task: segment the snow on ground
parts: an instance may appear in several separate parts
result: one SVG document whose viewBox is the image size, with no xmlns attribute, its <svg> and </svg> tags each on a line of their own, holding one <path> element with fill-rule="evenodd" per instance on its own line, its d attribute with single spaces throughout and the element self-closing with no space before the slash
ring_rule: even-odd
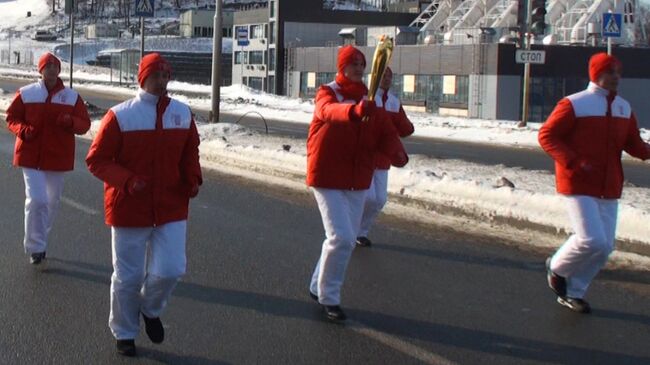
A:
<svg viewBox="0 0 650 365">
<path fill-rule="evenodd" d="M 554 192 L 554 175 L 544 171 L 533 171 L 502 166 L 487 166 L 456 160 L 442 160 L 413 154 L 406 168 L 390 170 L 389 191 L 392 195 L 387 211 L 399 212 L 400 205 L 394 203 L 408 201 L 435 207 L 444 213 L 446 209 L 461 211 L 475 219 L 469 225 L 478 227 L 497 226 L 499 221 L 507 220 L 548 227 L 560 232 L 570 230 L 562 198 Z M 198 125 L 202 140 L 201 151 L 204 166 L 225 170 L 237 170 L 238 174 L 303 189 L 306 162 L 305 141 L 288 138 L 263 135 L 239 125 L 221 123 Z M 416 135 L 474 141 L 497 144 L 537 147 L 536 137 L 539 125 L 531 124 L 525 128 L 517 128 L 513 121 L 494 121 L 443 117 L 414 113 L 409 115 L 416 126 Z M 313 102 L 268 94 L 235 85 L 221 89 L 222 100 L 221 111 L 230 110 L 243 114 L 249 111 L 255 111 L 269 118 L 284 119 L 300 123 L 309 123 L 313 109 Z M 650 245 L 650 188 L 626 187 L 620 204 L 618 238 Z M 209 109 L 209 86 L 172 82 L 169 87 L 172 93 L 183 93 L 200 96 L 177 96 L 195 108 Z M 132 95 L 135 90 L 122 87 L 93 84 L 91 80 L 106 79 L 90 67 L 75 74 L 79 87 L 89 87 L 95 90 L 102 89 Z M 0 68 L 0 73 L 21 74 L 35 78 L 34 70 Z M 430 220 L 444 219 L 429 210 L 420 210 L 416 213 Z M 12 95 L 0 92 L 0 109 L 6 109 Z M 516 188 L 501 187 L 499 180 L 504 177 L 512 182 Z M 96 119 L 87 137 L 91 138 L 99 123 Z M 542 245 L 559 245 L 556 237 L 554 243 L 536 242 Z M 644 139 L 650 138 L 648 131 L 644 131 Z M 537 241 L 536 236 L 528 241 Z"/>
<path fill-rule="evenodd" d="M 51 8 L 45 0 L 0 0 L 0 14 L 2 14 L 2 25 L 12 25 L 14 30 L 19 31 L 25 30 L 40 25 L 50 16 Z M 27 11 L 31 12 L 31 16 L 27 18 Z M 5 27 L 3 26 L 0 29 Z"/>
</svg>

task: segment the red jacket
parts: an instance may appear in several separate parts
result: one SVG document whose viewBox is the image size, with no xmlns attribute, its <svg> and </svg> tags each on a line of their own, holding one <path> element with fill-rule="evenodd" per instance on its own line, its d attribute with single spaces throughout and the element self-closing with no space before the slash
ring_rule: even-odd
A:
<svg viewBox="0 0 650 365">
<path fill-rule="evenodd" d="M 13 162 L 15 166 L 52 171 L 69 171 L 73 169 L 75 157 L 75 134 L 85 134 L 90 127 L 90 120 L 84 102 L 77 92 L 64 86 L 59 78 L 54 88 L 48 92 L 43 80 L 25 86 L 19 89 L 7 111 L 7 119 L 8 128 L 17 136 L 15 145 Z M 67 128 L 57 125 L 57 120 L 67 113 L 72 117 L 72 126 Z M 32 127 L 34 136 L 29 140 L 25 140 L 25 131 Z"/>
<path fill-rule="evenodd" d="M 339 86 L 333 82 L 321 87 L 316 96 L 314 116 L 310 126 L 307 143 L 307 175 L 306 182 L 309 186 L 332 189 L 355 190 L 369 189 L 375 167 L 375 153 L 380 151 L 395 159 L 394 164 L 400 167 L 407 163 L 407 159 L 399 161 L 406 156 L 398 136 L 391 123 L 381 123 L 385 117 L 381 108 L 377 108 L 376 113 L 366 121 L 356 120 L 352 111 L 356 103 L 354 100 L 344 100 L 343 96 L 338 92 Z"/>
<path fill-rule="evenodd" d="M 140 90 L 136 97 L 118 105 L 109 110 L 103 119 L 100 129 L 91 146 L 86 160 L 89 170 L 104 183 L 104 192 L 105 220 L 108 225 L 122 227 L 149 227 L 187 219 L 190 186 L 203 183 L 199 160 L 199 136 L 189 106 L 165 96 L 159 98 Z M 148 180 L 144 190 L 131 195 L 126 187 L 129 179 L 137 175 Z"/>
<path fill-rule="evenodd" d="M 540 145 L 555 161 L 556 173 L 556 186 L 559 193 L 570 195 L 585 195 L 608 199 L 617 199 L 621 196 L 623 181 L 623 173 L 621 161 L 621 154 L 623 150 L 631 155 L 644 160 L 650 158 L 649 146 L 640 137 L 636 119 L 628 102 L 614 94 L 608 97 L 608 91 L 591 82 L 587 90 L 568 96 L 560 101 L 540 130 L 538 137 Z"/>
<path fill-rule="evenodd" d="M 400 137 L 407 137 L 414 133 L 414 126 L 408 118 L 402 107 L 401 103 L 397 97 L 392 93 L 379 88 L 376 94 L 375 100 L 378 106 L 384 109 L 389 120 L 391 121 Z M 385 170 L 389 169 L 391 165 L 391 158 L 383 153 L 379 152 L 376 156 L 376 168 Z"/>
</svg>

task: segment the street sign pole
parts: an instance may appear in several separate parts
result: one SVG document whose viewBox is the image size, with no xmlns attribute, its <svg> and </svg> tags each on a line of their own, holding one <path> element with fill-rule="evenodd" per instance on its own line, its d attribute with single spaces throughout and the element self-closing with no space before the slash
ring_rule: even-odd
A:
<svg viewBox="0 0 650 365">
<path fill-rule="evenodd" d="M 610 55 L 612 54 L 612 42 L 611 37 L 607 37 L 607 54 Z"/>
<path fill-rule="evenodd" d="M 74 1 L 73 4 L 73 8 L 70 12 L 70 35 L 71 33 L 70 40 L 70 68 L 69 87 L 72 88 L 73 86 L 73 75 L 74 53 Z"/>
<path fill-rule="evenodd" d="M 219 121 L 220 111 L 220 91 L 221 79 L 220 74 L 222 46 L 222 7 L 221 0 L 216 0 L 215 5 L 215 12 L 213 26 L 213 47 L 212 70 L 212 77 L 211 81 L 212 85 L 212 101 L 210 116 L 209 115 L 210 122 L 215 123 Z"/>
<path fill-rule="evenodd" d="M 154 0 L 135 0 L 135 8 L 134 15 L 140 18 L 140 61 L 144 56 L 145 40 L 145 36 L 144 17 L 154 17 Z"/>
<path fill-rule="evenodd" d="M 612 54 L 612 37 L 617 37 L 615 38 L 621 37 L 623 24 L 622 19 L 622 13 L 614 13 L 610 11 L 602 14 L 602 27 L 601 31 L 603 37 L 607 37 L 607 54 L 610 55 Z"/>
<path fill-rule="evenodd" d="M 524 68 L 523 82 L 522 109 L 522 113 L 521 120 L 518 124 L 518 127 L 524 127 L 527 125 L 528 111 L 529 88 L 530 70 L 530 63 L 525 63 Z M 531 10 L 532 4 L 532 0 L 527 0 L 526 13 L 527 11 L 526 20 L 526 28 L 524 37 L 526 50 L 531 50 L 531 33 L 530 29 L 528 29 L 531 22 L 532 17 Z"/>
<path fill-rule="evenodd" d="M 145 40 L 145 36 L 144 17 L 140 17 L 140 31 L 141 35 L 140 48 L 140 59 L 141 61 L 144 56 Z"/>
</svg>

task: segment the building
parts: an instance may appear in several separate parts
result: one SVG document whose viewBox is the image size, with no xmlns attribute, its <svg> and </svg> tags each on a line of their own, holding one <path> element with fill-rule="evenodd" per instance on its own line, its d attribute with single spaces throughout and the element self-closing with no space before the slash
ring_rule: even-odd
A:
<svg viewBox="0 0 650 365">
<path fill-rule="evenodd" d="M 235 12 L 233 22 L 233 58 L 232 77 L 233 83 L 242 83 L 254 88 L 277 94 L 284 94 L 286 89 L 294 86 L 289 84 L 293 79 L 285 77 L 288 60 L 294 56 L 291 49 L 298 47 L 335 46 L 343 43 L 343 39 L 338 33 L 344 28 L 392 25 L 407 25 L 415 19 L 417 13 L 393 13 L 374 11 L 358 11 L 325 9 L 323 0 L 270 0 L 261 7 L 248 10 Z"/>
<path fill-rule="evenodd" d="M 94 24 L 90 24 L 85 27 L 85 38 L 90 39 L 111 37 L 109 38 L 117 38 L 119 35 L 119 27 L 117 24 L 99 23 Z"/>
<path fill-rule="evenodd" d="M 215 11 L 214 9 L 190 9 L 181 13 L 180 18 L 179 30 L 182 37 L 190 38 L 205 37 L 212 38 L 213 36 L 214 19 Z M 222 11 L 222 37 L 228 38 L 232 37 L 233 11 L 229 11 L 227 8 Z"/>
<path fill-rule="evenodd" d="M 444 115 L 503 120 L 520 120 L 522 107 L 523 64 L 516 63 L 515 54 L 517 49 L 514 44 L 479 43 L 458 45 L 396 45 L 390 65 L 394 73 L 392 90 L 402 99 L 405 108 Z M 531 65 L 531 82 L 529 120 L 533 122 L 543 122 L 561 98 L 567 95 L 584 89 L 588 83 L 588 60 L 591 55 L 606 49 L 597 47 L 569 47 L 558 45 L 536 45 L 532 49 L 545 51 L 545 63 Z M 333 81 L 336 71 L 337 47 L 311 47 L 297 49 L 287 72 L 293 86 L 286 91 L 290 97 L 312 98 L 320 85 Z M 650 69 L 644 66 L 650 55 L 650 48 L 615 47 L 613 52 L 622 62 L 624 67 L 623 76 L 619 88 L 619 94 L 631 102 L 640 126 L 650 128 L 650 105 L 646 100 L 646 92 L 650 84 Z M 375 47 L 359 47 L 369 59 L 372 55 Z"/>
</svg>

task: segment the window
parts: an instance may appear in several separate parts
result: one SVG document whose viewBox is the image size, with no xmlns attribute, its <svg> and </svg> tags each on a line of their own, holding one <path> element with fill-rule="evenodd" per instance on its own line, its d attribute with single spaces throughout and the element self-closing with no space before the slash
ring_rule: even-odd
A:
<svg viewBox="0 0 650 365">
<path fill-rule="evenodd" d="M 208 37 L 208 28 L 206 27 L 202 27 L 202 37 Z"/>
<path fill-rule="evenodd" d="M 260 77 L 249 77 L 248 80 L 248 86 L 256 90 L 263 90 L 263 82 L 264 78 Z"/>
<path fill-rule="evenodd" d="M 300 97 L 305 98 L 311 98 L 315 96 L 316 92 L 321 85 L 326 84 L 332 81 L 335 77 L 335 73 L 319 72 L 320 73 L 308 72 L 301 72 L 300 77 L 300 89 L 299 93 Z"/>
<path fill-rule="evenodd" d="M 405 93 L 411 93 L 415 92 L 415 75 L 403 75 L 403 86 L 402 91 Z"/>
<path fill-rule="evenodd" d="M 264 31 L 265 29 L 264 24 L 256 24 L 250 26 L 250 38 L 253 39 L 258 39 L 265 38 Z"/>
<path fill-rule="evenodd" d="M 196 26 L 195 28 L 194 26 L 194 30 L 193 35 L 195 37 L 200 37 L 201 35 L 201 27 Z"/>
<path fill-rule="evenodd" d="M 269 4 L 269 9 L 270 11 L 269 16 L 270 18 L 274 18 L 275 16 L 275 1 L 270 1 Z"/>
<path fill-rule="evenodd" d="M 275 76 L 269 76 L 267 79 L 267 92 L 271 93 L 275 93 Z"/>
<path fill-rule="evenodd" d="M 452 104 L 463 107 L 467 107 L 468 102 L 469 80 L 469 76 L 465 75 L 445 75 L 443 78 L 443 89 L 441 103 Z"/>
<path fill-rule="evenodd" d="M 231 33 L 232 29 L 229 27 L 226 27 L 222 28 L 222 38 L 229 38 L 233 35 Z"/>
<path fill-rule="evenodd" d="M 250 60 L 249 63 L 252 64 L 264 64 L 264 51 L 250 51 L 249 58 L 250 56 Z"/>
<path fill-rule="evenodd" d="M 269 44 L 275 44 L 275 22 L 270 22 L 269 25 Z"/>
<path fill-rule="evenodd" d="M 248 59 L 247 54 L 249 52 L 243 51 L 235 51 L 234 56 L 234 64 L 247 64 Z"/>
<path fill-rule="evenodd" d="M 269 48 L 269 58 L 268 63 L 269 71 L 274 71 L 275 69 L 275 54 L 276 49 L 274 48 Z"/>
</svg>

